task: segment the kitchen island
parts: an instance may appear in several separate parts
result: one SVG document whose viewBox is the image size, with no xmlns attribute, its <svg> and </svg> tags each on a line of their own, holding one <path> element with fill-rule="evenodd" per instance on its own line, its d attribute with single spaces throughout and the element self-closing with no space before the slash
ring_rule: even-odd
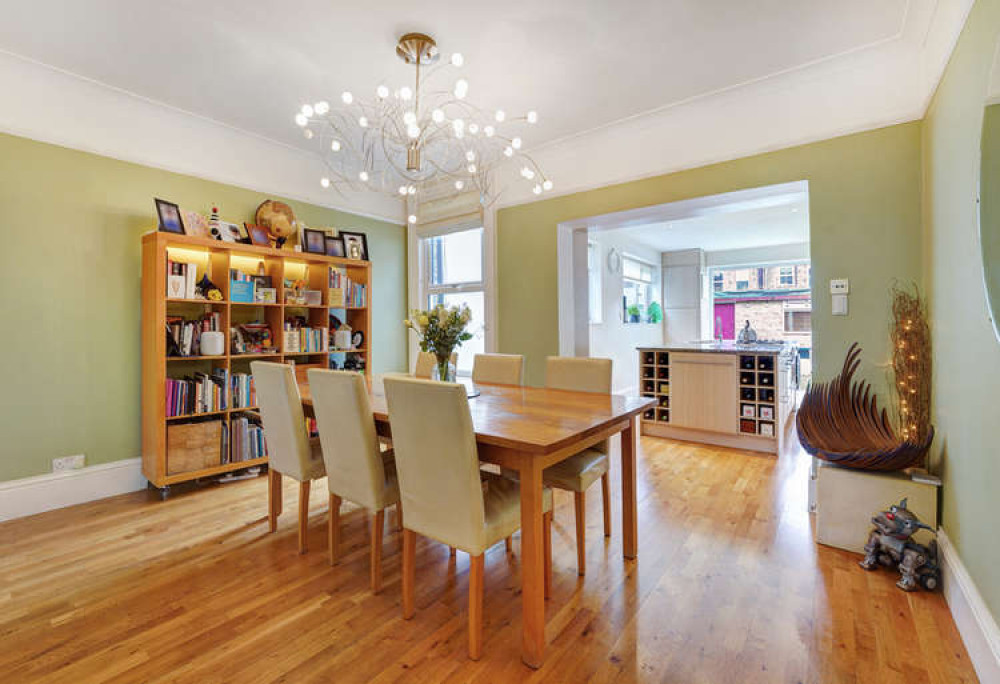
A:
<svg viewBox="0 0 1000 684">
<path fill-rule="evenodd" d="M 639 348 L 639 386 L 643 395 L 657 399 L 657 406 L 644 412 L 641 422 L 642 434 L 773 453 L 777 453 L 781 445 L 787 421 L 795 405 L 795 363 L 798 353 L 793 345 L 774 343 L 739 344 L 730 341 L 688 343 Z"/>
</svg>

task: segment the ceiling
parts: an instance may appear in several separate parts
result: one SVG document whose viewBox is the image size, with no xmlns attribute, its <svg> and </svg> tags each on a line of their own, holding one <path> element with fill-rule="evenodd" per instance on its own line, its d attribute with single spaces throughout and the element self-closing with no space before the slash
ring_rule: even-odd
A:
<svg viewBox="0 0 1000 684">
<path fill-rule="evenodd" d="M 510 112 L 540 111 L 540 122 L 523 136 L 529 146 L 549 142 L 642 113 L 764 78 L 892 39 L 902 30 L 908 0 L 760 0 L 756 2 L 685 0 L 638 0 L 624 5 L 603 0 L 511 0 L 502 3 L 400 2 L 347 3 L 228 0 L 87 0 L 37 0 L 10 4 L 0 25 L 0 49 L 287 144 L 309 146 L 291 119 L 301 104 L 324 99 L 335 101 L 342 89 L 370 97 L 376 85 L 405 86 L 412 76 L 393 52 L 399 34 L 415 30 L 432 33 L 445 56 L 457 50 L 466 56 L 463 74 L 471 83 L 470 101 L 487 109 L 502 108 Z"/>
<path fill-rule="evenodd" d="M 398 198 L 364 191 L 336 193 L 319 187 L 325 167 L 292 119 L 301 105 L 325 99 L 335 103 L 343 89 L 368 98 L 379 83 L 397 87 L 408 83 L 412 73 L 393 55 L 397 36 L 410 30 L 432 33 L 445 55 L 458 51 L 466 57 L 460 74 L 471 83 L 469 101 L 487 110 L 502 108 L 513 115 L 533 109 L 539 112 L 538 125 L 514 124 L 504 132 L 518 136 L 562 195 L 922 118 L 974 0 L 754 0 L 629 0 L 565 0 L 452 3 L 430 0 L 421 3 L 236 0 L 33 0 L 7 3 L 0 27 L 0 131 L 401 223 L 408 213 Z M 504 190 L 497 208 L 538 200 L 512 167 L 499 174 Z"/>
<path fill-rule="evenodd" d="M 624 237 L 638 245 L 660 252 L 665 252 L 698 248 L 711 252 L 808 243 L 810 239 L 808 193 L 804 191 L 785 191 L 785 186 L 774 186 L 774 192 L 770 193 L 764 188 L 754 197 L 734 198 L 735 193 L 700 199 L 698 203 L 682 202 L 664 205 L 656 209 L 648 210 L 644 219 L 626 220 L 627 225 L 615 228 L 611 215 L 590 224 L 604 235 Z M 654 212 L 661 214 L 664 220 L 655 220 L 649 215 Z"/>
</svg>

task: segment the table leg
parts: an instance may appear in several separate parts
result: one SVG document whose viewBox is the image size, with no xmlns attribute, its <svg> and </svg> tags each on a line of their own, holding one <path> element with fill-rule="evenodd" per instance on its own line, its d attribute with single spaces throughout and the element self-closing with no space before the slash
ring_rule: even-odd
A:
<svg viewBox="0 0 1000 684">
<path fill-rule="evenodd" d="M 629 419 L 628 425 L 621 433 L 622 491 L 622 498 L 623 514 L 622 518 L 623 530 L 623 554 L 626 559 L 634 559 L 637 555 L 637 505 L 636 482 L 636 440 L 635 419 Z"/>
<path fill-rule="evenodd" d="M 522 625 L 522 661 L 532 668 L 540 667 L 543 660 L 545 645 L 544 573 L 544 545 L 542 525 L 542 469 L 536 466 L 531 458 L 526 458 L 519 469 L 521 506 Z"/>
</svg>

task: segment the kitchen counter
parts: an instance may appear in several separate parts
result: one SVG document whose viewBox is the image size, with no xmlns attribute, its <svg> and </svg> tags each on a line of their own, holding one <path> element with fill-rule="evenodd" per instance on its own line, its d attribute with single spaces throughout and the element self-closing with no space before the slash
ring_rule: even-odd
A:
<svg viewBox="0 0 1000 684">
<path fill-rule="evenodd" d="M 710 341 L 669 344 L 649 349 L 666 351 L 691 352 L 738 353 L 755 354 L 759 353 L 770 354 L 788 352 L 792 349 L 791 345 L 776 343 L 758 342 L 747 344 L 740 344 L 730 340 L 720 342 Z"/>
<path fill-rule="evenodd" d="M 732 341 L 716 342 L 705 341 L 639 348 L 639 385 L 642 395 L 657 399 L 657 406 L 642 414 L 641 434 L 775 453 L 780 449 L 787 421 L 794 406 L 795 345 L 769 342 L 738 344 Z"/>
</svg>

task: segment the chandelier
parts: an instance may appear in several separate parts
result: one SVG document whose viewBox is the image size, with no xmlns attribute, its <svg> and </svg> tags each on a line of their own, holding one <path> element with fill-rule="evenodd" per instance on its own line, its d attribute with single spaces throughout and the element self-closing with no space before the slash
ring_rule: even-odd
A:
<svg viewBox="0 0 1000 684">
<path fill-rule="evenodd" d="M 534 125 L 539 118 L 534 110 L 513 117 L 503 110 L 485 111 L 468 102 L 469 82 L 459 75 L 465 59 L 458 52 L 442 63 L 435 41 L 427 35 L 411 32 L 399 38 L 395 54 L 414 69 L 413 87 L 405 86 L 392 90 L 384 82 L 374 89 L 375 98 L 365 101 L 346 91 L 339 97 L 341 104 L 333 108 L 327 100 L 303 105 L 294 120 L 308 140 L 315 141 L 328 172 L 319 181 L 323 188 L 367 189 L 419 200 L 421 192 L 438 197 L 445 193 L 477 192 L 481 206 L 490 206 L 501 194 L 495 186 L 498 167 L 508 164 L 519 168 L 520 180 L 529 184 L 536 195 L 552 189 L 552 183 L 522 147 L 522 139 L 507 129 L 520 125 Z M 408 222 L 415 223 L 418 217 L 411 210 Z"/>
</svg>

